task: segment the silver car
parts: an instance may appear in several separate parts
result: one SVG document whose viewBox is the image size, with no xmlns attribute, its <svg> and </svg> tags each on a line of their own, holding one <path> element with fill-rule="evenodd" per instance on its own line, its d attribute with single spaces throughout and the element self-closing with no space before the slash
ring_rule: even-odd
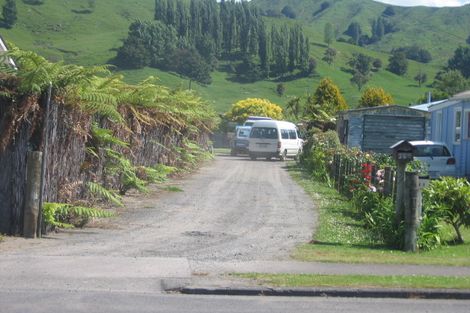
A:
<svg viewBox="0 0 470 313">
<path fill-rule="evenodd" d="M 410 144 L 415 146 L 414 159 L 420 161 L 426 165 L 428 172 L 429 178 L 434 179 L 438 178 L 442 176 L 456 176 L 456 160 L 448 148 L 444 143 L 431 141 L 410 141 Z"/>
</svg>

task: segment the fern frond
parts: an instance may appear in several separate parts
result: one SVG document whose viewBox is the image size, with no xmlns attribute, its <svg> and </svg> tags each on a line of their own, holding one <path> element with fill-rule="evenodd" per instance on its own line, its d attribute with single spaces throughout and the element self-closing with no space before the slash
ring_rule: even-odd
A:
<svg viewBox="0 0 470 313">
<path fill-rule="evenodd" d="M 86 185 L 89 192 L 94 195 L 99 197 L 104 200 L 107 201 L 111 202 L 118 206 L 123 206 L 122 199 L 116 192 L 107 189 L 101 185 L 97 183 L 92 182 L 88 182 Z"/>
</svg>

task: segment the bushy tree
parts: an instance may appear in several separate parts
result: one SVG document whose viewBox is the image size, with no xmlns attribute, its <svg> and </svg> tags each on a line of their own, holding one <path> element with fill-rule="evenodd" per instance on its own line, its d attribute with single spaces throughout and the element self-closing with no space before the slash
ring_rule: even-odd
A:
<svg viewBox="0 0 470 313">
<path fill-rule="evenodd" d="M 350 80 L 351 84 L 355 85 L 358 89 L 359 90 L 361 90 L 363 86 L 365 86 L 369 80 L 370 79 L 370 75 L 365 75 L 359 72 L 360 71 L 355 71 L 351 79 Z"/>
<path fill-rule="evenodd" d="M 328 46 L 335 41 L 335 29 L 332 23 L 326 23 L 324 29 L 324 41 Z"/>
<path fill-rule="evenodd" d="M 295 11 L 291 6 L 287 5 L 286 6 L 285 5 L 281 11 L 281 13 L 285 16 L 289 18 L 294 19 L 297 17 L 297 13 Z"/>
<path fill-rule="evenodd" d="M 310 98 L 308 102 L 311 104 L 305 107 L 306 113 L 307 115 L 311 114 L 313 104 L 314 105 L 318 105 L 328 112 L 333 113 L 343 110 L 346 110 L 348 107 L 346 102 L 343 96 L 340 91 L 339 87 L 333 83 L 333 81 L 329 78 L 325 78 L 321 80 L 314 94 Z"/>
<path fill-rule="evenodd" d="M 365 89 L 361 96 L 360 100 L 359 101 L 359 106 L 362 107 L 371 107 L 384 105 L 388 105 L 392 104 L 394 100 L 393 99 L 391 95 L 386 92 L 383 88 L 375 87 L 370 87 L 366 89 Z"/>
<path fill-rule="evenodd" d="M 402 76 L 406 74 L 408 67 L 408 62 L 405 53 L 401 51 L 393 51 L 389 59 L 389 66 L 388 64 L 387 70 L 395 74 Z"/>
<path fill-rule="evenodd" d="M 333 48 L 330 47 L 326 49 L 324 55 L 322 59 L 324 61 L 330 65 L 333 63 L 337 54 L 337 50 Z"/>
<path fill-rule="evenodd" d="M 283 83 L 279 83 L 280 84 L 277 84 L 276 88 L 276 92 L 281 98 L 284 95 L 285 91 L 285 85 Z"/>
<path fill-rule="evenodd" d="M 424 196 L 425 210 L 430 210 L 433 216 L 441 219 L 454 228 L 457 236 L 457 242 L 463 243 L 464 239 L 460 230 L 463 227 L 470 227 L 470 184 L 466 179 L 462 178 L 445 177 L 439 180 L 432 181 L 428 187 L 424 191 Z"/>
<path fill-rule="evenodd" d="M 454 55 L 453 56 L 448 62 L 448 68 L 452 70 L 459 70 L 465 78 L 470 78 L 470 48 L 468 47 L 459 47 L 454 51 Z"/>
<path fill-rule="evenodd" d="M 387 6 L 385 10 L 383 11 L 382 15 L 389 17 L 396 15 L 395 10 L 393 6 Z"/>
<path fill-rule="evenodd" d="M 429 51 L 416 45 L 412 45 L 414 46 L 407 46 L 398 48 L 393 50 L 392 52 L 404 52 L 406 56 L 407 59 L 414 60 L 418 62 L 425 63 L 429 63 L 432 59 L 432 57 Z"/>
<path fill-rule="evenodd" d="M 456 70 L 449 70 L 447 71 L 438 73 L 435 78 L 433 83 L 433 87 L 449 96 L 451 96 L 455 94 L 463 91 L 470 87 L 470 81 L 466 79 L 463 76 L 460 71 Z"/>
<path fill-rule="evenodd" d="M 172 64 L 172 68 L 178 73 L 190 79 L 190 84 L 192 80 L 193 80 L 205 85 L 211 84 L 212 80 L 210 74 L 210 67 L 204 60 L 200 55 L 196 49 L 183 49 L 178 51 L 174 54 L 174 58 Z"/>
<path fill-rule="evenodd" d="M 4 26 L 11 29 L 16 22 L 17 18 L 17 9 L 15 0 L 7 0 L 2 8 L 2 14 Z"/>
<path fill-rule="evenodd" d="M 231 109 L 225 115 L 229 120 L 234 121 L 238 123 L 242 123 L 250 116 L 263 116 L 270 117 L 277 120 L 281 120 L 283 116 L 282 108 L 280 106 L 270 102 L 269 100 L 260 98 L 246 98 L 248 99 L 241 100 L 236 103 L 232 105 Z"/>
<path fill-rule="evenodd" d="M 353 53 L 353 54 L 352 58 L 348 61 L 348 65 L 355 71 L 357 71 L 363 75 L 365 76 L 369 75 L 372 68 L 372 66 L 373 58 L 364 54 L 360 53 Z"/>
<path fill-rule="evenodd" d="M 345 33 L 345 34 L 350 36 L 353 44 L 358 45 L 359 43 L 359 41 L 362 35 L 362 30 L 360 24 L 356 22 L 352 22 L 348 27 L 348 28 Z"/>
<path fill-rule="evenodd" d="M 421 85 L 427 81 L 427 74 L 423 72 L 420 71 L 414 78 L 415 81 L 418 82 L 419 87 L 421 87 Z"/>
<path fill-rule="evenodd" d="M 371 69 L 375 72 L 376 72 L 382 68 L 382 60 L 378 58 L 376 58 L 372 63 L 373 69 Z"/>
</svg>

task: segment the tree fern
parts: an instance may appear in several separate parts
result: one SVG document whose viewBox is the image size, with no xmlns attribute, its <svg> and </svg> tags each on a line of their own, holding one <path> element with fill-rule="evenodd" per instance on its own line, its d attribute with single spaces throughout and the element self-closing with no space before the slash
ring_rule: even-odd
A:
<svg viewBox="0 0 470 313">
<path fill-rule="evenodd" d="M 76 206 L 71 204 L 59 203 L 49 203 L 45 202 L 43 206 L 43 215 L 45 223 L 52 226 L 63 228 L 72 228 L 77 225 L 83 225 L 90 218 L 102 218 L 111 217 L 116 214 L 113 212 L 101 209 L 81 206 Z"/>
<path fill-rule="evenodd" d="M 113 135 L 111 130 L 103 128 L 101 128 L 95 123 L 93 123 L 91 129 L 91 133 L 93 138 L 101 144 L 104 145 L 114 145 L 122 147 L 127 147 L 130 145 L 129 144 L 125 142 L 114 136 Z"/>
<path fill-rule="evenodd" d="M 94 182 L 87 182 L 86 186 L 87 186 L 88 191 L 95 196 L 97 196 L 106 201 L 113 203 L 118 206 L 123 206 L 122 199 L 117 193 L 111 190 L 106 189 L 106 188 L 99 184 Z"/>
</svg>

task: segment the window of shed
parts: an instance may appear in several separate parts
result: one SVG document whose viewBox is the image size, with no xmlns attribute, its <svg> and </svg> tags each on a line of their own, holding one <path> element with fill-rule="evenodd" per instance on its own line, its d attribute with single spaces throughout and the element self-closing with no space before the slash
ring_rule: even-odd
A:
<svg viewBox="0 0 470 313">
<path fill-rule="evenodd" d="M 454 126 L 455 124 L 454 131 L 454 142 L 455 144 L 459 144 L 461 141 L 462 120 L 462 111 L 460 110 L 456 110 L 454 116 Z"/>
</svg>

